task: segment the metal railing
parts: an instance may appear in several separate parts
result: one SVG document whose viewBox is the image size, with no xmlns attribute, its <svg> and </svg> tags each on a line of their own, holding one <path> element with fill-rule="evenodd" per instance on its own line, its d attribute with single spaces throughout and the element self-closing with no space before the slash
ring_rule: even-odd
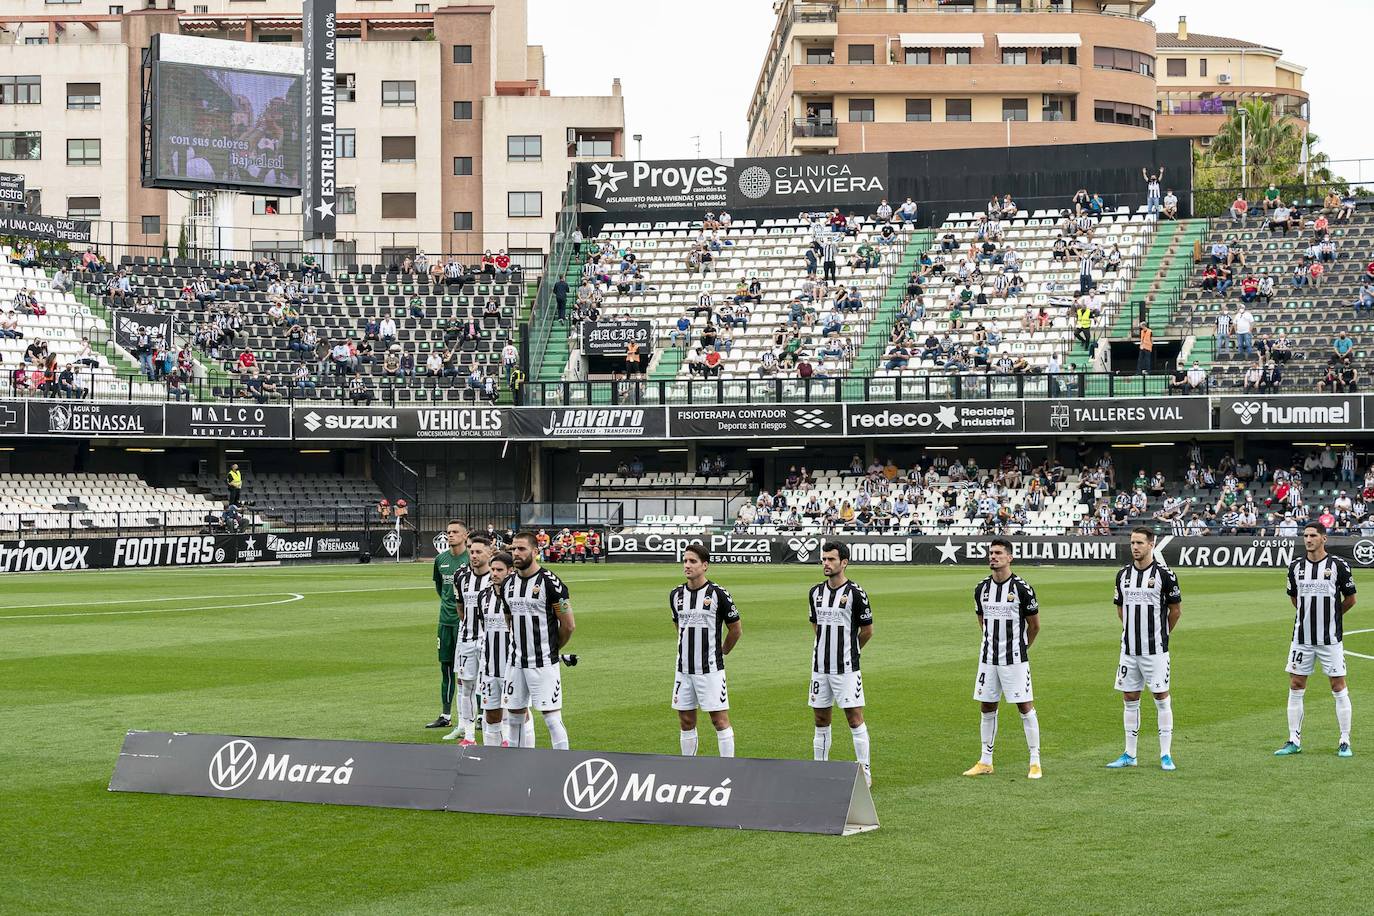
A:
<svg viewBox="0 0 1374 916">
<path fill-rule="evenodd" d="M 793 123 L 793 136 L 797 138 L 833 138 L 838 136 L 838 120 L 834 118 L 794 118 Z"/>
<path fill-rule="evenodd" d="M 83 370 L 76 379 L 80 393 L 65 391 L 60 384 L 37 381 L 41 374 L 26 373 L 22 383 L 15 372 L 6 372 L 0 378 L 0 399 L 72 399 L 111 403 L 207 403 L 289 405 L 300 403 L 372 406 L 424 405 L 428 402 L 488 404 L 496 403 L 468 385 L 465 376 L 441 376 L 371 377 L 366 396 L 350 394 L 349 383 L 354 376 L 316 374 L 308 387 L 285 380 L 274 389 L 265 388 L 261 396 L 250 393 L 237 376 L 227 383 L 206 379 L 195 379 L 183 384 L 178 395 L 163 378 L 149 379 L 142 375 L 98 376 L 94 370 Z M 509 393 L 504 384 L 498 384 L 498 401 Z M 146 390 L 149 385 L 158 386 L 155 394 Z"/>
<path fill-rule="evenodd" d="M 816 403 L 883 401 L 971 400 L 1167 396 L 1170 373 L 1119 374 L 1107 372 L 1067 371 L 1051 375 L 1041 372 L 1010 374 L 976 372 L 882 377 L 798 378 L 734 378 L 607 381 L 598 380 L 527 383 L 522 392 L 522 403 L 529 406 L 644 405 Z"/>
<path fill-rule="evenodd" d="M 222 509 L 195 508 L 160 511 L 110 511 L 95 509 L 82 509 L 0 513 L 0 541 L 27 538 L 60 538 L 75 539 L 132 536 L 166 536 L 176 534 L 206 534 L 268 532 L 303 532 L 355 530 L 368 531 L 375 527 L 390 528 L 395 521 L 380 519 L 375 510 L 317 508 L 308 510 L 275 510 L 250 504 L 244 505 L 241 518 L 226 520 Z"/>
<path fill-rule="evenodd" d="M 578 195 L 577 170 L 573 169 L 570 173 L 562 207 L 558 215 L 556 229 L 549 248 L 549 254 L 527 325 L 522 331 L 524 371 L 528 379 L 536 377 L 542 366 L 554 328 L 556 311 L 553 288 L 558 279 L 567 273 L 571 260 L 581 254 L 581 245 L 575 241 L 578 232 Z"/>
<path fill-rule="evenodd" d="M 805 2 L 793 4 L 790 14 L 791 21 L 819 23 L 835 22 L 839 13 L 928 13 L 963 14 L 1012 14 L 1075 13 L 1089 15 L 1104 15 L 1148 21 L 1145 17 L 1126 12 L 1103 9 L 1101 4 L 1085 4 L 1080 0 L 1077 8 L 1072 0 L 1007 0 L 990 4 L 985 0 L 977 0 L 970 4 L 944 2 L 940 0 L 838 0 L 832 3 Z"/>
</svg>

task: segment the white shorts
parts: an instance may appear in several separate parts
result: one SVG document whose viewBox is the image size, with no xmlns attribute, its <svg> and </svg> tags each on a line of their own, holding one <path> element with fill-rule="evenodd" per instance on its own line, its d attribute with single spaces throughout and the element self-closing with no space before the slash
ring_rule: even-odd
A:
<svg viewBox="0 0 1374 916">
<path fill-rule="evenodd" d="M 861 671 L 852 671 L 842 674 L 813 673 L 810 680 L 809 705 L 814 708 L 829 708 L 836 705 L 846 709 L 865 706 Z"/>
<path fill-rule="evenodd" d="M 694 710 L 699 708 L 708 712 L 725 710 L 729 709 L 727 685 L 724 669 L 702 674 L 687 674 L 675 671 L 672 701 L 672 708 L 676 710 Z"/>
<path fill-rule="evenodd" d="M 502 677 L 484 676 L 480 679 L 479 692 L 484 710 L 501 709 L 506 687 L 506 679 Z"/>
<path fill-rule="evenodd" d="M 1323 673 L 1329 677 L 1345 677 L 1347 672 L 1342 641 L 1329 645 L 1302 645 L 1295 643 L 1291 644 L 1288 664 L 1285 670 L 1291 674 L 1307 676 L 1313 674 L 1316 660 L 1320 660 Z"/>
<path fill-rule="evenodd" d="M 980 662 L 978 669 L 973 698 L 979 702 L 997 703 L 1004 695 L 1008 702 L 1017 704 L 1031 702 L 1033 698 L 1030 667 L 1028 661 L 1007 665 L 997 665 Z"/>
<path fill-rule="evenodd" d="M 1168 652 L 1152 655 L 1128 655 L 1122 651 L 1120 655 L 1115 684 L 1115 689 L 1122 692 L 1139 692 L 1146 690 L 1153 694 L 1164 693 L 1170 689 L 1170 656 Z"/>
<path fill-rule="evenodd" d="M 502 706 L 506 709 L 521 709 L 532 708 L 541 712 L 561 709 L 561 667 L 556 664 L 537 668 L 512 667 L 508 669 Z"/>
<path fill-rule="evenodd" d="M 479 675 L 482 644 L 480 640 L 469 642 L 460 640 L 456 645 L 454 665 L 456 678 L 462 681 L 476 681 Z"/>
</svg>

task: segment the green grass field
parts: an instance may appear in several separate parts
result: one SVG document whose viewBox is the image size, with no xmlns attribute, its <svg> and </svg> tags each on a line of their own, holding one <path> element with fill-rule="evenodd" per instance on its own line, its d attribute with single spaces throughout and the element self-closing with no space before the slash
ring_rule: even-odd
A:
<svg viewBox="0 0 1374 916">
<path fill-rule="evenodd" d="M 1185 611 L 1173 645 L 1176 773 L 1158 770 L 1153 705 L 1144 702 L 1140 769 L 1117 773 L 1102 768 L 1121 751 L 1121 705 L 1111 686 L 1119 639 L 1108 569 L 1021 568 L 1042 599 L 1043 632 L 1032 653 L 1047 775 L 1040 783 L 1025 780 L 1025 746 L 1015 709 L 1003 706 L 995 777 L 972 781 L 958 775 L 978 756 L 978 710 L 970 695 L 979 639 L 970 605 L 975 569 L 855 568 L 875 607 L 875 636 L 863 659 L 880 831 L 846 838 L 111 793 L 105 789 L 127 728 L 423 742 L 439 736 L 419 727 L 437 713 L 436 613 L 427 564 L 6 576 L 0 600 L 0 807 L 6 846 L 0 866 L 0 912 L 621 912 L 682 911 L 1027 913 L 1034 912 L 1358 912 L 1374 837 L 1374 689 L 1374 659 L 1349 658 L 1356 758 L 1337 759 L 1334 712 L 1324 678 L 1310 682 L 1303 756 L 1271 757 L 1286 736 L 1284 663 L 1292 622 L 1281 573 L 1180 571 Z M 675 640 L 665 598 L 679 571 L 671 567 L 560 567 L 572 590 L 581 666 L 564 673 L 565 716 L 574 748 L 677 753 L 676 720 L 669 707 Z M 810 757 L 812 728 L 805 700 L 811 643 L 803 599 L 813 570 L 715 567 L 715 578 L 731 589 L 743 615 L 744 637 L 728 663 L 739 755 Z M 1374 657 L 1374 631 L 1349 635 L 1347 650 Z M 849 737 L 839 718 L 833 757 L 851 756 Z M 1374 612 L 1357 605 L 1348 627 L 1374 627 Z M 702 752 L 716 752 L 706 726 Z"/>
</svg>

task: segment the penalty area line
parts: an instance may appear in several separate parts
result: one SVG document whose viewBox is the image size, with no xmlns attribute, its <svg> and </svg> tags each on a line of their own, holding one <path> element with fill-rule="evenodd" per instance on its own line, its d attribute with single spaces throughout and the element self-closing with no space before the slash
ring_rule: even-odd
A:
<svg viewBox="0 0 1374 916">
<path fill-rule="evenodd" d="M 1344 635 L 1347 636 L 1369 633 L 1374 633 L 1374 628 L 1367 628 L 1363 629 L 1351 630 L 1345 631 Z M 1370 655 L 1357 652 L 1346 649 L 1344 654 L 1353 656 L 1369 660 L 1374 660 L 1374 655 Z"/>
<path fill-rule="evenodd" d="M 190 612 L 221 609 L 243 609 L 279 605 L 303 600 L 305 595 L 296 593 L 285 593 L 287 597 L 269 601 L 262 601 L 245 604 L 215 605 L 200 607 L 188 607 L 65 613 L 13 615 L 0 616 L 0 620 L 109 616 Z M 196 598 L 174 597 L 176 598 L 146 599 L 141 602 L 180 600 L 200 600 Z M 230 595 L 223 596 L 203 596 L 212 598 L 235 597 Z"/>
</svg>

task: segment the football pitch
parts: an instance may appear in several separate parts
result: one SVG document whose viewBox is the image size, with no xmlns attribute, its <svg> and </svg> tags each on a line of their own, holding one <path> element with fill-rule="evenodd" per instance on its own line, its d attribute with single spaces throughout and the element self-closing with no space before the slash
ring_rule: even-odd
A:
<svg viewBox="0 0 1374 916">
<path fill-rule="evenodd" d="M 846 838 L 116 793 L 105 790 L 126 729 L 438 743 L 440 731 L 420 728 L 438 712 L 437 612 L 428 563 L 7 576 L 0 597 L 0 805 L 6 841 L 0 872 L 0 911 L 159 912 L 827 912 L 1351 912 L 1368 902 L 1368 863 L 1374 837 L 1374 597 L 1366 595 L 1346 619 L 1356 758 L 1337 759 L 1334 709 L 1324 676 L 1310 680 L 1302 756 L 1271 757 L 1286 737 L 1286 656 L 1293 621 L 1281 571 L 1179 571 L 1184 613 L 1172 643 L 1176 773 L 1159 771 L 1153 703 L 1143 701 L 1139 769 L 1106 771 L 1122 747 L 1121 701 L 1112 688 L 1120 636 L 1109 569 L 1018 567 L 1039 593 L 1043 630 L 1031 653 L 1043 744 L 1044 780 L 1027 781 L 1025 744 L 1015 707 L 1002 706 L 995 775 L 974 781 L 959 774 L 977 759 L 979 712 L 971 697 L 979 638 L 970 598 L 982 568 L 851 568 L 874 606 L 875 628 L 863 665 L 880 831 Z M 676 716 L 669 708 L 676 643 L 665 594 L 681 578 L 678 567 L 556 566 L 571 589 L 580 666 L 563 671 L 564 715 L 573 748 L 678 753 Z M 738 755 L 810 758 L 813 725 L 806 703 L 811 639 L 804 597 L 818 569 L 716 566 L 711 577 L 731 590 L 742 615 L 743 639 L 727 660 Z M 853 758 L 848 730 L 837 714 L 832 758 Z M 715 754 L 715 740 L 703 715 L 701 752 Z"/>
</svg>

